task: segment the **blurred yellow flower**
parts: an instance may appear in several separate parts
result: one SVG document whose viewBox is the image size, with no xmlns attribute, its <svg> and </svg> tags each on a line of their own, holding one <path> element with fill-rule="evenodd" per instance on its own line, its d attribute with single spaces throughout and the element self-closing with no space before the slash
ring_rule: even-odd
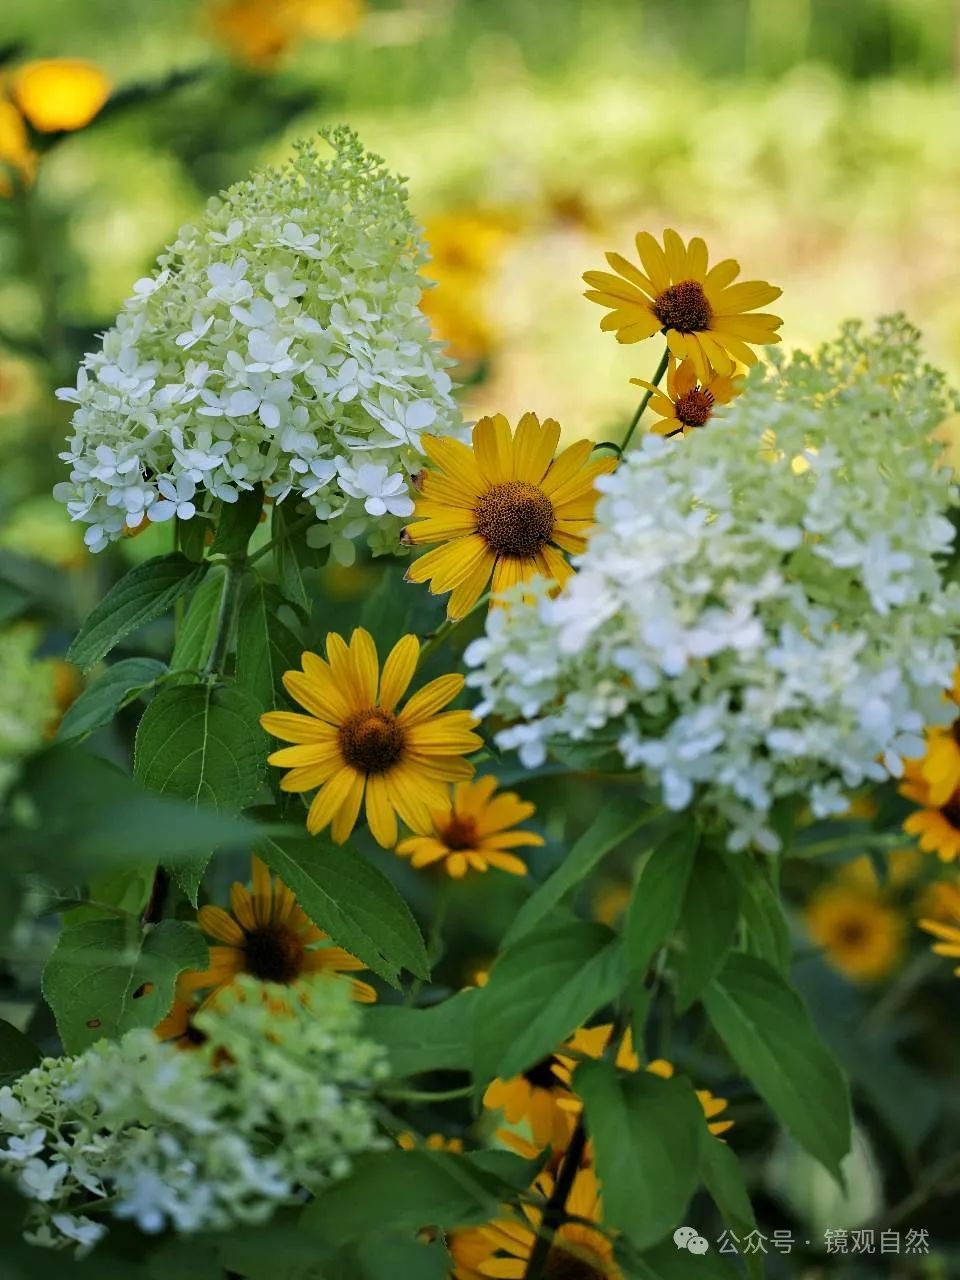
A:
<svg viewBox="0 0 960 1280">
<path fill-rule="evenodd" d="M 489 356 L 497 343 L 487 292 L 492 278 L 500 262 L 508 238 L 510 222 L 505 215 L 475 210 L 461 210 L 435 215 L 426 220 L 423 232 L 432 258 L 422 273 L 437 284 L 426 290 L 421 300 L 421 308 L 431 321 L 435 336 L 446 343 L 450 354 L 461 362 L 479 361 Z"/>
<path fill-rule="evenodd" d="M 631 382 L 652 392 L 648 407 L 661 416 L 649 429 L 655 433 L 668 436 L 687 434 L 692 430 L 704 427 L 712 417 L 716 404 L 726 405 L 741 392 L 741 380 L 735 377 L 722 376 L 711 371 L 706 380 L 699 379 L 693 362 L 685 359 L 679 363 L 671 357 L 668 369 L 666 391 L 643 379 L 633 378 Z"/>
<path fill-rule="evenodd" d="M 364 10 L 363 0 L 229 0 L 214 8 L 211 18 L 213 32 L 233 56 L 253 67 L 267 69 L 292 46 L 304 39 L 336 40 L 351 34 L 360 23 Z"/>
<path fill-rule="evenodd" d="M 885 880 L 882 885 L 873 862 L 867 855 L 862 855 L 845 864 L 838 872 L 838 880 L 871 892 L 878 893 L 885 887 L 898 888 L 907 884 L 917 876 L 923 864 L 922 855 L 915 849 L 906 848 L 889 853 L 884 859 L 885 873 Z"/>
<path fill-rule="evenodd" d="M 960 921 L 960 880 L 937 880 L 925 886 L 920 895 L 917 904 L 917 915 L 923 919 L 949 923 L 955 919 Z"/>
<path fill-rule="evenodd" d="M 498 782 L 493 776 L 488 775 L 473 782 L 461 782 L 454 787 L 448 804 L 431 812 L 432 831 L 405 839 L 395 848 L 398 855 L 411 857 L 411 865 L 417 869 L 440 863 L 452 878 L 462 878 L 469 869 L 483 872 L 493 867 L 518 875 L 526 875 L 527 868 L 522 859 L 507 851 L 520 846 L 543 845 L 543 838 L 536 833 L 514 829 L 535 812 L 535 805 L 522 801 L 514 792 L 503 792 L 494 797 Z"/>
<path fill-rule="evenodd" d="M 599 885 L 593 897 L 592 908 L 592 918 L 609 926 L 615 925 L 622 916 L 628 905 L 632 894 L 632 886 L 626 882 L 607 881 Z"/>
<path fill-rule="evenodd" d="M 101 110 L 110 93 L 111 85 L 105 73 L 92 63 L 72 58 L 55 58 L 30 62 L 20 67 L 13 75 L 10 88 L 11 98 L 30 125 L 39 132 L 75 131 L 87 125 Z"/>
<path fill-rule="evenodd" d="M 960 882 L 954 881 L 941 883 L 930 888 L 938 890 L 939 903 L 934 904 L 938 909 L 934 915 L 932 911 L 930 916 L 919 921 L 919 926 L 939 940 L 932 947 L 933 953 L 960 960 Z M 960 965 L 953 971 L 960 977 Z"/>
<path fill-rule="evenodd" d="M 446 613 L 451 620 L 464 617 L 478 601 L 491 579 L 493 596 L 541 575 L 562 584 L 573 572 L 563 553 L 584 551 L 598 495 L 593 485 L 598 475 L 614 469 L 616 458 L 591 459 L 592 442 L 581 440 L 554 457 L 561 430 L 557 421 L 526 413 L 513 433 L 504 415 L 480 418 L 473 429 L 472 448 L 457 440 L 423 437 L 424 450 L 437 469 L 421 472 L 421 494 L 414 511 L 415 523 L 405 528 L 404 539 L 409 545 L 444 543 L 413 562 L 405 575 L 410 582 L 429 582 L 432 594 L 451 593 Z"/>
<path fill-rule="evenodd" d="M 903 830 L 917 839 L 922 851 L 935 854 L 944 862 L 953 862 L 960 854 L 960 791 L 955 791 L 943 802 L 937 805 L 932 799 L 930 782 L 924 777 L 921 762 L 907 760 L 905 764 L 903 781 L 899 789 L 902 795 L 921 806 L 903 822 Z"/>
<path fill-rule="evenodd" d="M 590 287 L 584 296 L 611 310 L 601 321 L 601 329 L 615 332 L 619 342 L 633 343 L 664 332 L 670 352 L 679 359 L 690 359 L 701 382 L 707 382 L 711 369 L 727 377 L 735 371 L 735 360 L 750 366 L 758 360 L 750 345 L 766 345 L 779 342 L 780 317 L 755 310 L 779 297 L 782 290 L 763 281 L 734 282 L 741 268 L 734 259 L 725 259 L 708 270 L 708 249 L 701 237 L 693 237 L 686 246 L 676 230 L 665 230 L 662 247 L 648 231 L 636 234 L 636 246 L 643 272 L 617 252 L 606 253 L 607 261 L 615 273 L 588 270 L 582 277 Z"/>
<path fill-rule="evenodd" d="M 896 910 L 884 902 L 878 894 L 836 883 L 815 893 L 805 908 L 805 922 L 811 937 L 823 948 L 824 956 L 831 965 L 854 981 L 868 982 L 883 979 L 898 966 L 903 953 L 904 935 L 903 921 Z"/>
<path fill-rule="evenodd" d="M 22 116 L 12 103 L 0 97 L 0 196 L 8 197 L 12 194 L 14 181 L 28 185 L 34 178 L 36 167 L 36 156 L 29 144 L 28 132 Z"/>
<path fill-rule="evenodd" d="M 444 1151 L 458 1154 L 463 1152 L 464 1147 L 463 1140 L 459 1138 L 449 1137 L 440 1133 L 431 1133 L 421 1140 L 416 1137 L 412 1132 L 405 1131 L 397 1135 L 397 1143 L 403 1150 L 413 1150 L 421 1148 L 433 1151 Z"/>
</svg>

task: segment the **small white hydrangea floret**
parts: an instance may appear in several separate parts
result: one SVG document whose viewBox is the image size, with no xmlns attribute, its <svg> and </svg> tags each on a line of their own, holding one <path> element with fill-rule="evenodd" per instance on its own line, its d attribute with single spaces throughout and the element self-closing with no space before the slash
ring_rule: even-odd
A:
<svg viewBox="0 0 960 1280">
<path fill-rule="evenodd" d="M 158 1040 L 150 1029 L 131 1031 L 117 1041 L 102 1041 L 78 1056 L 48 1059 L 0 1092 L 0 1174 L 13 1178 L 31 1205 L 24 1236 L 33 1243 L 85 1253 L 101 1238 L 111 1217 L 128 1220 L 147 1233 L 219 1230 L 267 1220 L 278 1206 L 292 1204 L 349 1172 L 351 1156 L 382 1146 L 368 1093 L 387 1068 L 381 1047 L 358 1036 L 359 1013 L 344 984 L 322 979 L 313 984 L 308 1004 L 286 1001 L 284 992 L 244 978 L 237 983 L 237 999 L 223 1000 L 195 1020 L 208 1041 L 188 1051 Z"/>
<path fill-rule="evenodd" d="M 65 459 L 71 478 L 54 489 L 73 519 L 86 523 L 85 542 L 97 552 L 141 521 L 187 520 L 260 484 L 269 498 L 309 502 L 321 520 L 344 515 L 355 536 L 366 534 L 377 547 L 395 544 L 402 520 L 411 513 L 410 477 L 422 467 L 421 433 L 463 435 L 445 359 L 418 304 L 426 281 L 417 273 L 427 257 L 408 209 L 405 187 L 343 127 L 324 133 L 333 153 L 323 159 L 312 143 L 300 143 L 287 167 L 263 170 L 211 201 L 202 220 L 183 229 L 160 258 L 154 276 L 139 280 L 99 351 L 86 355 L 74 386 L 57 393 L 75 406 Z"/>
<path fill-rule="evenodd" d="M 471 684 L 481 691 L 480 715 L 495 713 L 512 722 L 497 738 L 529 767 L 538 767 L 552 748 L 603 742 L 661 788 L 665 804 L 678 811 L 692 805 L 724 822 L 731 847 L 778 848 L 770 813 L 783 798 L 803 798 L 820 818 L 843 810 L 845 790 L 901 773 L 903 759 L 922 753 L 922 726 L 947 721 L 953 713 L 942 692 L 951 684 L 960 616 L 960 591 L 944 577 L 955 534 L 948 514 L 958 495 L 931 434 L 953 407 L 941 376 L 922 364 L 918 334 L 900 316 L 883 320 L 871 336 L 850 324 L 814 358 L 799 355 L 773 372 L 758 371 L 722 421 L 686 440 L 647 436 L 612 475 L 601 478 L 596 530 L 563 592 L 551 599 L 543 583 L 532 602 L 491 613 L 485 634 L 467 650 Z"/>
</svg>

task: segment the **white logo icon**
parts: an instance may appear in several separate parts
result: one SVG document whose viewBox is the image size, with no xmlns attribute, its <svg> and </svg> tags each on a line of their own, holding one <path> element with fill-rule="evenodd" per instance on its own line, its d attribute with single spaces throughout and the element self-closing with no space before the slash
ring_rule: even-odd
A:
<svg viewBox="0 0 960 1280">
<path fill-rule="evenodd" d="M 705 1237 L 700 1236 L 694 1228 L 687 1226 L 681 1226 L 675 1230 L 673 1237 L 677 1249 L 686 1250 L 691 1253 L 699 1255 L 705 1254 L 709 1248 L 709 1244 Z"/>
</svg>

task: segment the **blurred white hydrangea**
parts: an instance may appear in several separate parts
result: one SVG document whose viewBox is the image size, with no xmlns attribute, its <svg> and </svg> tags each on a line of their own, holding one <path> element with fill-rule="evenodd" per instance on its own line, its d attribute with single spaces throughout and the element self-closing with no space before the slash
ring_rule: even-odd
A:
<svg viewBox="0 0 960 1280">
<path fill-rule="evenodd" d="M 377 1135 L 371 1103 L 362 1094 L 388 1070 L 380 1047 L 358 1036 L 359 1013 L 344 985 L 321 979 L 313 988 L 309 1005 L 270 999 L 274 990 L 247 978 L 238 980 L 239 996 L 196 1016 L 194 1025 L 209 1038 L 196 1048 L 180 1049 L 144 1029 L 129 1032 L 116 1042 L 103 1040 L 77 1057 L 49 1059 L 0 1091 L 0 1171 L 13 1178 L 32 1204 L 25 1235 L 32 1243 L 84 1252 L 106 1233 L 109 1216 L 132 1220 L 143 1232 L 221 1230 L 235 1224 L 264 1222 L 279 1205 L 292 1203 L 349 1172 L 351 1155 L 386 1145 Z"/>
<path fill-rule="evenodd" d="M 76 405 L 68 450 L 60 456 L 71 466 L 70 480 L 54 487 L 73 519 L 86 523 L 85 543 L 96 552 L 143 520 L 187 519 L 260 483 L 277 502 L 292 494 L 308 500 L 320 518 L 376 526 L 382 543 L 384 514 L 395 536 L 411 509 L 407 481 L 422 465 L 420 433 L 461 434 L 463 429 L 443 355 L 418 304 L 426 283 L 417 270 L 428 259 L 407 206 L 405 186 L 344 127 L 324 132 L 333 154 L 323 160 L 312 143 L 299 143 L 293 161 L 282 169 L 265 169 L 211 201 L 201 222 L 183 228 L 150 277 L 139 281 L 99 351 L 85 356 L 75 387 L 57 393 Z"/>
<path fill-rule="evenodd" d="M 803 796 L 818 817 L 845 809 L 844 789 L 901 772 L 902 758 L 923 753 L 922 726 L 951 719 L 955 709 L 941 695 L 952 679 L 960 614 L 958 587 L 943 580 L 955 533 L 948 513 L 958 496 L 931 433 L 953 407 L 941 375 L 922 364 L 917 331 L 895 316 L 867 336 L 853 323 L 813 358 L 799 354 L 767 375 L 759 370 L 727 416 L 687 440 L 647 436 L 613 475 L 601 478 L 596 530 L 562 594 L 490 613 L 485 635 L 468 648 L 469 682 L 483 693 L 478 712 L 512 721 L 496 740 L 536 768 L 551 746 L 603 742 L 660 787 L 667 806 L 720 815 L 732 847 L 779 848 L 769 815 L 780 797 Z"/>
<path fill-rule="evenodd" d="M 37 628 L 29 625 L 16 625 L 0 632 L 0 671 L 4 672 L 0 686 L 0 799 L 16 776 L 20 759 L 41 746 L 49 728 L 56 720 L 55 682 L 51 662 L 33 657 L 40 638 Z"/>
</svg>

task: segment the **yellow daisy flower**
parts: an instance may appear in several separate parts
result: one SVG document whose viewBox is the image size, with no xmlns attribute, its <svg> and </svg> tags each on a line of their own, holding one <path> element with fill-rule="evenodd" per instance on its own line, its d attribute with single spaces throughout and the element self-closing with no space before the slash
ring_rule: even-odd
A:
<svg viewBox="0 0 960 1280">
<path fill-rule="evenodd" d="M 518 875 L 525 875 L 527 867 L 520 857 L 504 851 L 522 846 L 543 845 L 543 838 L 536 833 L 512 829 L 535 813 L 535 805 L 522 801 L 514 792 L 504 792 L 493 798 L 497 785 L 495 778 L 489 775 L 475 781 L 457 784 L 445 806 L 431 812 L 431 831 L 427 834 L 410 837 L 400 842 L 395 851 L 402 856 L 410 856 L 412 867 L 421 868 L 440 862 L 451 877 L 462 878 L 469 869 L 483 872 L 493 867 Z"/>
<path fill-rule="evenodd" d="M 427 683 L 398 711 L 397 706 L 414 676 L 421 645 L 414 635 L 404 636 L 393 648 L 381 670 L 374 640 L 365 629 L 356 629 L 348 644 L 336 632 L 327 635 L 326 660 L 308 651 L 302 655 L 303 670 L 284 673 L 284 688 L 309 714 L 274 711 L 261 716 L 262 727 L 281 740 L 295 744 L 270 754 L 269 764 L 290 769 L 281 782 L 282 790 L 299 793 L 319 788 L 308 810 L 307 830 L 315 835 L 330 825 L 333 841 L 342 845 L 355 827 L 365 793 L 367 819 L 372 835 L 383 848 L 393 848 L 398 840 L 397 814 L 416 832 L 430 831 L 432 809 L 441 809 L 447 801 L 447 783 L 470 779 L 475 768 L 462 757 L 483 745 L 473 730 L 479 722 L 468 710 L 441 711 L 464 687 L 463 675 L 447 674 Z"/>
<path fill-rule="evenodd" d="M 945 882 L 935 887 L 940 891 L 936 905 L 941 918 L 924 918 L 919 921 L 919 926 L 939 940 L 932 947 L 933 953 L 960 960 L 960 882 L 949 883 Z M 954 973 L 960 978 L 960 965 L 954 969 Z"/>
<path fill-rule="evenodd" d="M 577 1172 L 566 1201 L 565 1214 L 577 1221 L 565 1221 L 556 1229 L 541 1275 L 559 1280 L 622 1280 L 622 1272 L 615 1262 L 613 1244 L 609 1237 L 588 1224 L 602 1222 L 602 1199 L 598 1180 L 592 1167 L 586 1166 Z M 505 1280 L 520 1280 L 525 1274 L 542 1219 L 542 1209 L 537 1205 L 524 1203 L 520 1212 L 504 1205 L 504 1216 L 480 1227 L 451 1232 L 449 1243 L 456 1280 L 483 1280 L 490 1276 Z M 531 1190 L 546 1202 L 555 1188 L 554 1175 L 545 1170 L 537 1178 Z"/>
<path fill-rule="evenodd" d="M 806 927 L 811 936 L 823 949 L 825 957 L 832 966 L 853 980 L 867 982 L 883 979 L 899 964 L 903 951 L 903 921 L 896 910 L 884 902 L 879 895 L 836 883 L 815 894 L 805 908 Z"/>
<path fill-rule="evenodd" d="M 206 991 L 208 1001 L 229 987 L 240 974 L 247 974 L 263 982 L 294 987 L 300 999 L 308 999 L 309 989 L 303 981 L 320 974 L 353 973 L 365 967 L 358 959 L 339 947 L 319 944 L 328 942 L 326 934 L 317 927 L 297 904 L 295 896 L 255 855 L 252 860 L 252 892 L 236 881 L 230 891 L 230 913 L 218 906 L 204 905 L 196 916 L 202 931 L 221 945 L 210 946 L 209 968 L 201 971 L 189 971 L 179 976 L 178 993 L 181 1001 L 197 991 Z M 352 998 L 366 1004 L 377 1000 L 374 988 L 359 979 L 351 979 Z M 185 1014 L 174 1007 L 167 1019 L 173 1019 L 166 1030 L 172 1033 Z"/>
<path fill-rule="evenodd" d="M 930 727 L 926 732 L 926 751 L 918 763 L 920 772 L 928 787 L 929 800 L 935 806 L 945 805 L 960 788 L 960 716 L 951 725 Z M 945 696 L 956 705 L 960 703 L 960 666 L 955 672 L 952 687 Z"/>
<path fill-rule="evenodd" d="M 960 854 L 960 790 L 954 792 L 943 802 L 937 805 L 932 798 L 930 784 L 923 774 L 921 761 L 906 761 L 904 771 L 904 779 L 899 789 L 901 794 L 919 804 L 920 808 L 903 822 L 903 830 L 917 839 L 922 851 L 936 854 L 942 862 L 953 862 Z"/>
<path fill-rule="evenodd" d="M 522 417 L 514 434 L 503 415 L 482 418 L 473 429 L 472 448 L 457 440 L 423 437 L 424 450 L 438 469 L 420 473 L 421 496 L 415 505 L 415 523 L 406 528 L 404 538 L 408 545 L 444 543 L 416 560 L 406 572 L 409 582 L 428 582 L 433 594 L 451 593 L 446 615 L 452 619 L 462 618 L 476 603 L 491 580 L 494 595 L 541 575 L 560 584 L 573 572 L 563 553 L 581 552 L 592 523 L 597 496 L 594 486 L 596 476 L 613 470 L 617 461 L 612 456 L 590 461 L 592 445 L 587 439 L 576 443 L 554 457 L 561 429 L 556 421 L 527 413 Z"/>
<path fill-rule="evenodd" d="M 708 253 L 705 241 L 696 236 L 686 245 L 675 230 L 665 230 L 662 247 L 649 232 L 639 232 L 635 240 L 643 271 L 616 252 L 605 255 L 614 272 L 587 271 L 583 278 L 590 287 L 584 296 L 611 310 L 601 321 L 602 330 L 615 331 L 618 341 L 626 343 L 641 341 L 663 331 L 670 351 L 677 359 L 690 359 L 701 382 L 706 383 L 711 368 L 723 375 L 733 374 L 735 360 L 750 366 L 758 359 L 751 346 L 778 343 L 781 317 L 754 310 L 779 298 L 781 290 L 762 281 L 734 282 L 740 271 L 738 262 L 727 258 L 708 270 Z"/>
<path fill-rule="evenodd" d="M 75 131 L 87 125 L 102 109 L 110 93 L 110 81 L 100 68 L 86 61 L 68 58 L 52 58 L 26 63 L 15 72 L 11 81 L 11 97 L 24 117 L 34 129 L 40 132 Z"/>
<path fill-rule="evenodd" d="M 712 416 L 716 404 L 726 405 L 741 392 L 740 379 L 711 372 L 704 382 L 699 381 L 695 366 L 691 360 L 677 361 L 671 357 L 669 364 L 666 391 L 643 379 L 633 378 L 631 382 L 652 392 L 648 406 L 661 417 L 649 427 L 651 431 L 663 435 L 687 434 L 692 430 L 705 426 Z"/>
</svg>

